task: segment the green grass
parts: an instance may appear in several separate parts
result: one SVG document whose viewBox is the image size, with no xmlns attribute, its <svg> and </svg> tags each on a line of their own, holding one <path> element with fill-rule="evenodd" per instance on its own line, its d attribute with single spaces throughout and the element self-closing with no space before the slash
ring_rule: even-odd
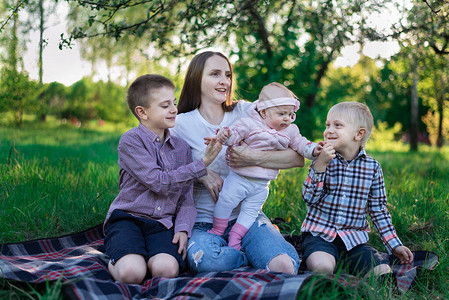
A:
<svg viewBox="0 0 449 300">
<path fill-rule="evenodd" d="M 1 175 L 0 188 L 0 237 L 0 242 L 10 242 L 50 236 L 72 232 L 101 222 L 104 218 L 107 208 L 118 191 L 117 177 L 118 171 L 116 147 L 120 136 L 119 132 L 102 131 L 80 128 L 42 128 L 36 127 L 19 130 L 8 128 L 0 128 L 0 171 Z"/>
<path fill-rule="evenodd" d="M 99 127 L 94 123 L 78 128 L 51 121 L 43 124 L 33 122 L 25 123 L 22 129 L 0 127 L 0 243 L 17 242 L 31 239 L 56 236 L 78 231 L 102 223 L 110 204 L 118 192 L 118 169 L 116 149 L 120 136 L 129 126 L 110 125 Z M 420 274 L 412 290 L 403 296 L 393 295 L 390 286 L 375 281 L 350 288 L 343 288 L 334 282 L 320 278 L 311 280 L 298 298 L 303 299 L 347 299 L 449 299 L 449 260 L 447 254 L 449 250 L 449 163 L 449 148 L 444 148 L 440 151 L 427 147 L 421 147 L 419 153 L 409 153 L 407 147 L 399 143 L 385 142 L 378 138 L 369 143 L 368 153 L 382 163 L 389 199 L 389 208 L 397 231 L 404 244 L 413 250 L 428 250 L 437 253 L 441 260 L 435 271 Z M 301 195 L 302 183 L 307 175 L 307 167 L 282 171 L 277 179 L 271 183 L 269 197 L 263 209 L 269 217 L 281 217 L 290 222 L 289 233 L 298 234 L 306 211 Z M 60 299 L 61 283 L 52 284 L 36 289 L 30 286 L 17 286 L 0 279 L 0 298 L 19 299 Z M 374 229 L 369 240 L 379 250 L 386 251 Z"/>
</svg>

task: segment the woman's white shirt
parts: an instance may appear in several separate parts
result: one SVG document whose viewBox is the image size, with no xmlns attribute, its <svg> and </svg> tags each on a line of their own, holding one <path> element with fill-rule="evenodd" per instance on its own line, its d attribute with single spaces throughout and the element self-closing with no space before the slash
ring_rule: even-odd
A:
<svg viewBox="0 0 449 300">
<path fill-rule="evenodd" d="M 176 119 L 176 126 L 169 131 L 174 135 L 183 139 L 190 145 L 192 152 L 193 160 L 199 160 L 204 156 L 206 147 L 204 143 L 204 138 L 215 136 L 217 130 L 225 126 L 230 126 L 236 121 L 249 115 L 251 104 L 252 103 L 240 100 L 232 112 L 225 112 L 222 122 L 218 125 L 211 124 L 203 118 L 198 109 L 185 113 L 179 114 Z M 196 222 L 207 222 L 212 223 L 215 204 L 208 190 L 200 182 L 196 181 L 194 187 L 193 196 L 197 210 L 197 217 Z M 218 174 L 225 179 L 229 172 L 229 168 L 226 163 L 225 159 L 226 145 L 223 148 L 213 163 L 209 165 L 208 169 Z M 238 206 L 231 215 L 230 219 L 236 219 L 241 206 Z"/>
</svg>

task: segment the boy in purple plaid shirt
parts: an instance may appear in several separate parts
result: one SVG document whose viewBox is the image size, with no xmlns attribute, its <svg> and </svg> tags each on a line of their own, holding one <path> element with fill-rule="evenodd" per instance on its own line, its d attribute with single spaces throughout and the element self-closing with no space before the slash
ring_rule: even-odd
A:
<svg viewBox="0 0 449 300">
<path fill-rule="evenodd" d="M 393 253 L 400 259 L 403 264 L 412 262 L 413 255 L 409 248 L 403 246 L 396 233 L 392 223 L 391 216 L 387 209 L 387 200 L 382 170 L 380 164 L 366 153 L 364 148 L 373 128 L 373 118 L 369 109 L 365 104 L 354 102 L 343 102 L 332 107 L 328 113 L 324 135 L 325 144 L 319 157 L 311 164 L 308 175 L 304 183 L 302 192 L 308 211 L 301 229 L 304 235 L 303 249 L 306 265 L 309 270 L 321 273 L 333 273 L 338 260 L 346 263 L 349 271 L 353 274 L 367 274 L 371 270 L 375 276 L 392 272 L 387 261 L 383 261 L 378 251 L 367 244 L 370 228 L 367 219 L 368 213 L 389 253 Z"/>
<path fill-rule="evenodd" d="M 221 144 L 214 141 L 207 148 L 203 158 L 192 162 L 190 146 L 181 139 L 170 135 L 169 128 L 174 127 L 177 110 L 173 83 L 168 79 L 159 75 L 145 75 L 136 79 L 128 89 L 127 98 L 129 107 L 139 121 L 139 125 L 123 134 L 118 145 L 119 164 L 120 168 L 119 193 L 109 208 L 104 225 L 106 254 L 110 257 L 108 269 L 115 280 L 125 283 L 141 283 L 148 272 L 151 276 L 174 277 L 185 268 L 186 247 L 196 216 L 196 211 L 193 200 L 193 179 L 207 175 L 206 168 L 215 158 L 221 149 Z"/>
</svg>

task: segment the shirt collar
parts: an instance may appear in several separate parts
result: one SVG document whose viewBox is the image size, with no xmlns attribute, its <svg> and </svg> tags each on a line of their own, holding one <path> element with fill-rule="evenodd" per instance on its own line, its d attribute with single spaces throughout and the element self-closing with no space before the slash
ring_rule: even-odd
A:
<svg viewBox="0 0 449 300">
<path fill-rule="evenodd" d="M 352 161 L 360 159 L 364 159 L 366 156 L 366 152 L 364 148 L 362 146 L 358 154 Z M 342 157 L 340 153 L 336 152 L 336 156 L 340 161 L 349 162 L 343 157 Z"/>
<path fill-rule="evenodd" d="M 151 142 L 161 142 L 159 136 L 145 126 L 141 123 L 139 123 L 138 127 L 139 131 L 148 136 Z M 165 129 L 165 139 L 164 143 L 168 143 L 172 144 L 171 140 L 170 131 L 167 129 Z"/>
</svg>

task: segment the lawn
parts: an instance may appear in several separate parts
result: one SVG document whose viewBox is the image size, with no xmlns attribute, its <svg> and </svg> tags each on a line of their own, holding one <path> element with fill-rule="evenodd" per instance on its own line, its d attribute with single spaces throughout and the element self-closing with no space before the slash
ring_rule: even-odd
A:
<svg viewBox="0 0 449 300">
<path fill-rule="evenodd" d="M 44 237 L 56 236 L 78 231 L 102 223 L 109 206 L 118 191 L 118 170 L 116 149 L 120 135 L 130 126 L 120 125 L 106 125 L 101 127 L 94 123 L 80 128 L 54 122 L 45 124 L 27 123 L 23 129 L 0 127 L 0 243 L 15 242 Z M 391 295 L 391 287 L 378 287 L 375 282 L 355 290 L 342 289 L 331 284 L 323 285 L 311 282 L 309 291 L 326 291 L 325 298 L 344 298 L 350 294 L 355 298 L 387 299 L 394 298 L 411 299 L 449 299 L 449 265 L 447 253 L 449 249 L 449 199 L 448 195 L 449 177 L 449 147 L 441 150 L 422 146 L 419 153 L 410 153 L 405 145 L 389 141 L 386 133 L 385 141 L 378 135 L 369 143 L 368 152 L 382 163 L 389 199 L 389 208 L 397 231 L 404 244 L 413 250 L 430 250 L 440 255 L 440 263 L 435 270 L 419 276 L 413 289 L 403 296 Z M 302 183 L 307 173 L 307 168 L 282 171 L 277 179 L 271 183 L 270 195 L 264 207 L 265 212 L 270 218 L 281 217 L 288 221 L 290 226 L 284 229 L 293 234 L 298 233 L 306 211 L 301 195 Z M 0 297 L 14 298 L 19 292 L 2 281 L 0 285 Z M 386 251 L 375 231 L 370 235 L 371 243 L 380 250 Z M 318 294 L 306 294 L 301 296 L 305 298 L 311 295 L 317 298 Z"/>
</svg>

